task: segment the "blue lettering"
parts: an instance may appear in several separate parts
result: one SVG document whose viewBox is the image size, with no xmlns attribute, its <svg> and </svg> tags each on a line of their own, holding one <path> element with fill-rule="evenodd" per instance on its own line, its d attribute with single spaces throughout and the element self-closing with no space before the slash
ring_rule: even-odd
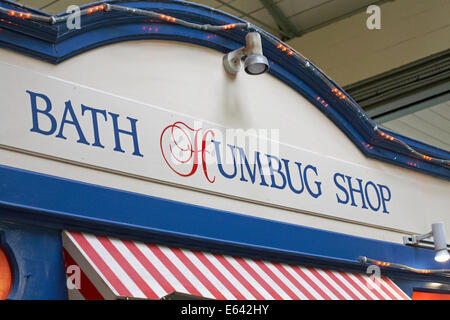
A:
<svg viewBox="0 0 450 320">
<path fill-rule="evenodd" d="M 316 193 L 312 192 L 312 191 L 309 186 L 307 172 L 308 170 L 312 170 L 315 174 L 317 176 L 318 176 L 317 169 L 316 167 L 309 165 L 304 169 L 304 177 L 306 186 L 308 191 L 312 197 L 317 198 L 322 194 L 321 187 L 321 182 L 316 181 L 313 183 L 315 183 L 317 188 L 317 192 Z"/>
<path fill-rule="evenodd" d="M 391 199 L 391 193 L 390 189 L 386 186 L 378 184 L 378 185 L 380 189 L 381 196 L 383 207 L 383 213 L 389 213 L 389 211 L 387 211 L 386 204 L 387 201 L 388 203 Z M 387 197 L 385 197 L 385 192 L 384 194 L 383 190 L 386 190 L 388 194 L 387 193 Z"/>
<path fill-rule="evenodd" d="M 337 180 L 338 176 L 340 178 L 345 182 L 345 177 L 343 174 L 337 173 L 334 176 L 334 180 L 335 184 L 345 195 L 345 200 L 342 200 L 336 192 L 337 203 L 346 204 L 349 202 L 349 195 L 345 187 L 340 184 L 339 183 Z"/>
<path fill-rule="evenodd" d="M 72 107 L 70 100 L 65 103 L 65 108 L 61 122 L 61 124 L 59 132 L 56 136 L 58 138 L 67 139 L 63 134 L 64 127 L 66 123 L 69 124 L 74 125 L 74 126 L 77 131 L 79 138 L 80 139 L 76 141 L 79 143 L 90 145 L 88 141 L 86 139 L 83 133 L 75 114 Z M 72 120 L 67 120 L 67 117 L 68 113 L 69 113 Z"/>
<path fill-rule="evenodd" d="M 356 180 L 357 180 L 359 185 L 359 189 L 356 189 L 352 187 L 351 179 L 353 179 L 349 176 L 346 176 L 346 177 L 348 181 L 349 188 L 351 199 L 351 206 L 357 207 L 354 197 L 354 192 L 358 193 L 361 195 L 362 203 L 362 208 L 367 209 L 368 209 L 366 205 L 365 204 L 365 199 L 363 191 L 362 180 L 357 178 Z"/>
<path fill-rule="evenodd" d="M 58 128 L 58 123 L 55 117 L 51 114 L 52 108 L 52 102 L 46 95 L 26 90 L 30 97 L 30 101 L 32 118 L 32 127 L 30 131 L 49 136 L 55 133 Z M 64 131 L 67 125 L 71 125 L 76 131 L 78 135 L 78 143 L 90 145 L 87 140 L 70 100 L 66 101 L 58 133 L 55 137 L 62 139 L 67 140 Z M 108 111 L 113 121 L 113 126 L 115 142 L 115 146 L 114 151 L 125 153 L 121 146 L 120 134 L 131 135 L 134 146 L 134 150 L 133 155 L 137 156 L 144 157 L 139 149 L 137 129 L 137 119 L 126 117 L 130 122 L 131 127 L 130 131 L 124 130 L 119 127 L 118 121 L 119 115 Z M 92 126 L 94 138 L 94 142 L 92 146 L 101 148 L 105 148 L 100 141 L 99 117 L 103 117 L 107 123 L 107 111 L 99 109 L 92 108 L 85 105 L 81 104 L 81 116 L 84 116 L 86 112 L 90 112 L 92 121 Z M 46 124 L 41 122 L 46 118 L 47 118 Z M 41 102 L 39 108 L 37 102 Z M 50 126 L 47 125 L 49 121 Z"/>
<path fill-rule="evenodd" d="M 50 113 L 52 106 L 50 99 L 46 95 L 33 92 L 28 90 L 26 91 L 30 96 L 33 126 L 30 131 L 38 133 L 45 135 L 51 135 L 55 132 L 57 128 L 57 124 L 56 120 Z M 38 113 L 45 115 L 49 119 L 51 124 L 50 129 L 46 131 L 41 129 L 39 126 L 38 117 Z M 37 99 L 38 97 L 44 101 L 46 105 L 43 110 L 37 108 Z"/>
<path fill-rule="evenodd" d="M 262 167 L 260 159 L 260 154 L 259 152 L 255 152 L 255 162 L 253 168 L 253 172 L 251 169 L 244 150 L 240 147 L 235 147 L 239 150 L 240 156 L 241 177 L 240 180 L 244 182 L 248 182 L 244 175 L 244 169 L 243 164 L 245 163 L 246 168 L 252 182 L 252 184 L 254 184 L 256 180 L 256 166 L 258 166 L 258 169 L 260 173 L 261 181 L 260 185 L 265 186 L 269 186 L 266 182 L 264 178 L 264 175 L 262 171 Z"/>
<path fill-rule="evenodd" d="M 289 186 L 292 191 L 297 194 L 301 194 L 304 190 L 304 185 L 301 167 L 302 164 L 297 162 L 294 163 L 297 165 L 300 179 L 301 185 L 301 189 L 298 190 L 293 187 L 291 177 L 289 166 L 289 162 L 291 161 L 284 159 L 281 160 L 284 162 L 286 170 L 286 175 L 288 183 Z"/>
<path fill-rule="evenodd" d="M 349 203 L 349 199 L 351 199 L 351 206 L 358 207 L 355 201 L 354 193 L 359 193 L 361 196 L 363 209 L 369 209 L 375 212 L 379 211 L 383 204 L 383 213 L 389 213 L 386 207 L 386 203 L 390 201 L 392 196 L 390 189 L 386 186 L 373 183 L 375 182 L 369 181 L 364 183 L 362 179 L 355 178 L 358 182 L 359 188 L 354 188 L 352 185 L 352 177 L 348 176 L 344 176 L 343 174 L 337 173 L 334 176 L 334 181 L 336 185 L 345 195 L 345 199 L 342 199 L 337 193 L 336 195 L 338 203 L 345 204 Z M 343 182 L 337 182 L 339 177 Z M 370 207 L 365 206 L 367 201 L 367 205 Z M 374 197 L 376 195 L 376 201 Z M 375 194 L 374 196 L 373 192 L 373 190 Z"/>
<path fill-rule="evenodd" d="M 131 127 L 131 131 L 127 131 L 122 129 L 119 129 L 118 125 L 118 121 L 119 115 L 111 112 L 108 112 L 110 116 L 111 116 L 113 120 L 113 124 L 115 141 L 115 146 L 114 151 L 125 153 L 125 151 L 121 149 L 120 136 L 118 135 L 123 134 L 129 135 L 132 137 L 134 146 L 134 150 L 133 155 L 137 156 L 144 157 L 140 152 L 139 150 L 139 146 L 137 132 L 136 124 L 138 120 L 128 117 L 126 118 L 130 121 Z"/>
<path fill-rule="evenodd" d="M 272 188 L 283 189 L 286 187 L 287 181 L 285 174 L 282 171 L 282 165 L 280 159 L 275 156 L 270 155 L 266 154 L 268 161 L 270 172 L 272 182 L 271 186 Z M 277 185 L 275 179 L 275 173 L 278 173 L 281 178 L 282 178 L 283 182 L 281 185 Z M 278 169 L 274 170 L 272 163 L 272 159 L 276 160 L 278 164 Z"/>
<path fill-rule="evenodd" d="M 100 138 L 98 124 L 98 120 L 97 115 L 99 114 L 103 115 L 106 123 L 107 119 L 106 110 L 101 110 L 93 108 L 91 108 L 82 104 L 81 106 L 82 108 L 82 116 L 84 116 L 85 111 L 90 111 L 93 125 L 94 137 L 95 140 L 92 146 L 103 148 L 105 147 L 100 143 Z"/>
<path fill-rule="evenodd" d="M 365 193 L 367 201 L 368 204 L 371 209 L 376 212 L 377 211 L 380 209 L 381 203 L 380 196 L 378 192 L 378 188 L 376 186 L 373 182 L 369 181 L 370 182 L 367 182 L 364 189 L 365 189 Z M 371 202 L 370 199 L 368 192 L 368 187 L 371 186 L 375 192 L 377 197 L 378 205 L 377 207 L 374 207 Z"/>
<path fill-rule="evenodd" d="M 220 172 L 225 178 L 229 179 L 233 179 L 237 174 L 237 168 L 236 164 L 235 153 L 234 154 L 235 147 L 231 145 L 228 145 L 231 151 L 233 158 L 234 167 L 234 171 L 233 174 L 227 174 L 223 168 L 222 163 L 222 159 L 220 153 L 220 142 L 213 140 L 210 141 L 213 142 L 215 146 L 215 150 L 218 164 L 218 168 Z"/>
</svg>

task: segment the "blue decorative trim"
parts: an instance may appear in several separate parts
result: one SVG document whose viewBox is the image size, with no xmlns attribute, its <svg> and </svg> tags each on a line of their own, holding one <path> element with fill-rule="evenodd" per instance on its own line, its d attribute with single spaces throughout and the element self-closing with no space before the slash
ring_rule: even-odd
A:
<svg viewBox="0 0 450 320">
<path fill-rule="evenodd" d="M 65 23 L 53 25 L 13 18 L 0 14 L 0 29 L 0 47 L 5 47 L 56 64 L 94 48 L 121 41 L 144 39 L 158 39 L 187 42 L 208 47 L 225 53 L 242 46 L 245 42 L 245 31 L 235 29 L 224 32 L 217 32 L 214 38 L 210 32 L 189 29 L 178 25 L 149 20 L 148 17 L 134 16 L 121 12 L 100 12 L 82 18 L 82 30 L 67 30 Z M 262 40 L 265 54 L 271 62 L 271 74 L 285 83 L 301 94 L 333 121 L 366 156 L 413 170 L 445 179 L 450 180 L 450 166 L 428 162 L 411 155 L 400 145 L 380 138 L 373 130 L 373 123 L 361 108 L 355 108 L 338 98 L 330 91 L 329 82 L 344 93 L 344 90 L 316 68 L 303 68 L 294 57 L 288 56 L 266 40 Z M 220 25 L 244 21 L 221 12 L 200 5 L 178 1 L 137 2 L 123 1 L 104 1 L 99 3 L 111 3 L 159 12 L 192 22 L 204 24 Z M 392 133 L 392 136 L 406 140 L 418 151 L 439 158 L 450 159 L 450 152 Z M 6 0 L 0 1 L 0 7 L 17 9 L 12 2 Z M 326 100 L 330 106 L 326 108 L 316 100 L 317 95 Z M 142 28 L 151 24 L 158 32 L 149 32 Z M 25 11 L 36 12 L 36 10 L 21 8 Z M 408 165 L 415 162 L 416 166 Z"/>
<path fill-rule="evenodd" d="M 27 224 L 58 230 L 66 229 L 173 246 L 295 264 L 309 265 L 349 271 L 365 272 L 365 268 L 356 261 L 361 256 L 408 265 L 414 267 L 428 269 L 449 268 L 450 264 L 439 264 L 434 261 L 434 252 L 430 250 L 420 249 L 397 244 L 358 237 L 233 213 L 99 186 L 69 180 L 7 167 L 0 165 L 0 221 Z M 436 275 L 421 275 L 403 271 L 385 271 L 391 277 L 400 279 L 422 281 L 438 281 L 449 284 L 450 279 Z"/>
</svg>

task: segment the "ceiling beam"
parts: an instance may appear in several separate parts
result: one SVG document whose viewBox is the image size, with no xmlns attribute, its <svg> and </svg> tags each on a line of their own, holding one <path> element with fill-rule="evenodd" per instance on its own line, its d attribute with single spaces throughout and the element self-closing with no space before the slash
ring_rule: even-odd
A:
<svg viewBox="0 0 450 320">
<path fill-rule="evenodd" d="M 284 13 L 275 2 L 274 0 L 260 0 L 260 1 L 264 7 L 269 13 L 282 31 L 286 34 L 288 38 L 282 40 L 289 40 L 296 37 L 301 36 L 297 28 L 291 21 Z"/>
<path fill-rule="evenodd" d="M 405 115 L 416 112 L 424 108 L 441 103 L 448 100 L 450 96 L 450 49 L 443 51 L 407 64 L 400 67 L 344 87 L 345 91 L 362 106 L 371 118 L 379 123 L 392 120 Z"/>
</svg>

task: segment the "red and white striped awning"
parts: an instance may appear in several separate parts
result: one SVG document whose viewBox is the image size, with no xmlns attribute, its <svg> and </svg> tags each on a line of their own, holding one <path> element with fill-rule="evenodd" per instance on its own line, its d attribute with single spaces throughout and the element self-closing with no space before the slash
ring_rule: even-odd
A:
<svg viewBox="0 0 450 320">
<path fill-rule="evenodd" d="M 375 282 L 366 275 L 304 267 L 229 256 L 116 239 L 75 232 L 63 232 L 63 242 L 66 265 L 69 277 L 72 284 L 68 294 L 71 299 L 116 299 L 120 297 L 159 299 L 174 292 L 221 300 L 320 300 L 396 300 L 411 299 L 389 279 L 384 277 Z M 79 275 L 78 284 L 73 278 Z"/>
</svg>

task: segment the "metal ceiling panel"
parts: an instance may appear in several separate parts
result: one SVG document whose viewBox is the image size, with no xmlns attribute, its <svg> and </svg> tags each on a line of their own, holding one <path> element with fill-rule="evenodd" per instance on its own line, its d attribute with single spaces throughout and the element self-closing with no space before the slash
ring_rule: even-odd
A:
<svg viewBox="0 0 450 320">
<path fill-rule="evenodd" d="M 436 146 L 446 150 L 450 150 L 450 101 L 449 101 L 433 107 L 402 117 L 396 119 L 382 124 L 382 126 L 407 136 Z"/>
<path fill-rule="evenodd" d="M 308 5 L 299 5 L 304 1 L 288 0 L 283 0 L 279 5 L 282 10 L 290 13 L 288 17 L 297 27 L 301 31 L 308 32 L 335 21 L 366 10 L 369 5 L 379 2 L 380 1 L 366 0 L 339 0 L 325 1 L 321 0 L 317 1 L 309 1 Z"/>
<path fill-rule="evenodd" d="M 54 0 L 12 0 L 15 2 L 19 3 L 32 7 L 36 9 L 40 9 L 56 1 Z M 60 0 L 55 0 L 58 1 Z"/>
</svg>

